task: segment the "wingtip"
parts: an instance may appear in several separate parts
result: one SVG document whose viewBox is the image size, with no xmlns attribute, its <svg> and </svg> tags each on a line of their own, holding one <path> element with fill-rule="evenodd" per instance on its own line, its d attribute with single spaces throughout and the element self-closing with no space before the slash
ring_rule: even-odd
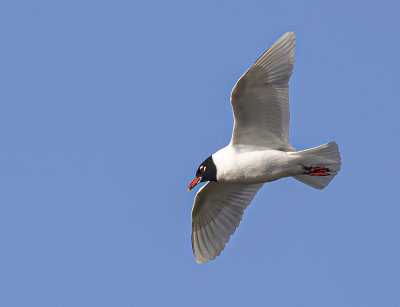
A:
<svg viewBox="0 0 400 307">
<path fill-rule="evenodd" d="M 295 42 L 296 41 L 296 37 L 294 33 L 295 32 L 288 32 L 282 36 L 286 38 L 287 37 L 289 38 Z"/>
<path fill-rule="evenodd" d="M 296 38 L 294 32 L 285 32 L 287 33 L 283 34 L 277 42 L 280 41 L 285 40 L 289 40 L 296 41 Z"/>
</svg>

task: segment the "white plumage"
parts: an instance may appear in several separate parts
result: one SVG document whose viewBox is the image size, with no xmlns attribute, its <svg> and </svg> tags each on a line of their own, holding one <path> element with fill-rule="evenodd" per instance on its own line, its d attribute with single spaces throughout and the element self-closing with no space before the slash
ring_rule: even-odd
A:
<svg viewBox="0 0 400 307">
<path fill-rule="evenodd" d="M 289 107 L 289 88 L 288 83 L 293 70 L 295 43 L 294 33 L 286 33 L 269 49 L 243 74 L 234 87 L 231 94 L 231 102 L 234 115 L 234 125 L 231 142 L 224 148 L 215 153 L 200 166 L 198 171 L 199 175 L 189 186 L 190 190 L 201 181 L 211 180 L 199 190 L 195 198 L 192 213 L 192 247 L 195 258 L 198 263 L 208 262 L 219 255 L 240 223 L 243 213 L 264 183 L 290 176 L 306 184 L 318 189 L 326 187 L 339 171 L 341 166 L 340 155 L 337 144 L 333 142 L 307 150 L 296 152 L 288 140 L 290 112 Z M 210 171 L 212 164 L 216 170 L 206 176 L 206 171 Z"/>
</svg>

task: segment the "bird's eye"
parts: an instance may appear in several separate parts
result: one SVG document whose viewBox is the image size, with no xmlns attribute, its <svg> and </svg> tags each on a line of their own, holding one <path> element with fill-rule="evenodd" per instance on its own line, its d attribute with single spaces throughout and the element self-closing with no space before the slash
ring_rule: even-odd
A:
<svg viewBox="0 0 400 307">
<path fill-rule="evenodd" d="M 206 168 L 205 166 L 200 166 L 199 170 L 201 171 L 199 172 L 203 172 L 207 169 Z"/>
</svg>

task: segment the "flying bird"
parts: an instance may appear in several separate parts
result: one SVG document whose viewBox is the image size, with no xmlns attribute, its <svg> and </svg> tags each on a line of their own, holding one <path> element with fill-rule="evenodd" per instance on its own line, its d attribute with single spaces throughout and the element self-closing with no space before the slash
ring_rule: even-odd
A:
<svg viewBox="0 0 400 307">
<path fill-rule="evenodd" d="M 337 143 L 331 142 L 308 150 L 296 151 L 288 140 L 289 128 L 289 80 L 292 74 L 296 41 L 294 33 L 289 32 L 284 35 L 267 50 L 241 77 L 233 88 L 230 99 L 234 116 L 234 126 L 231 140 L 229 144 L 207 158 L 197 169 L 195 178 L 188 186 L 189 191 L 202 182 L 208 181 L 196 194 L 192 211 L 192 229 L 191 238 L 194 257 L 199 264 L 215 259 L 221 252 L 240 223 L 243 213 L 264 183 L 273 181 L 286 177 L 292 177 L 316 189 L 324 189 L 340 170 L 342 164 Z"/>
</svg>

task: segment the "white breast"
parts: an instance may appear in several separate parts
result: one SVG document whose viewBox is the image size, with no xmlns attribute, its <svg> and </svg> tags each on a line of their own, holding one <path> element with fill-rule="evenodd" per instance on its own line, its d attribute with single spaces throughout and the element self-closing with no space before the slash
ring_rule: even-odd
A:
<svg viewBox="0 0 400 307">
<path fill-rule="evenodd" d="M 228 182 L 252 184 L 253 183 L 260 183 L 272 181 L 285 177 L 294 175 L 295 170 L 293 169 L 294 165 L 292 157 L 286 153 L 278 150 L 264 149 L 254 150 L 254 148 L 237 148 L 229 145 L 213 155 L 213 159 L 217 169 L 217 181 L 222 182 Z"/>
</svg>

